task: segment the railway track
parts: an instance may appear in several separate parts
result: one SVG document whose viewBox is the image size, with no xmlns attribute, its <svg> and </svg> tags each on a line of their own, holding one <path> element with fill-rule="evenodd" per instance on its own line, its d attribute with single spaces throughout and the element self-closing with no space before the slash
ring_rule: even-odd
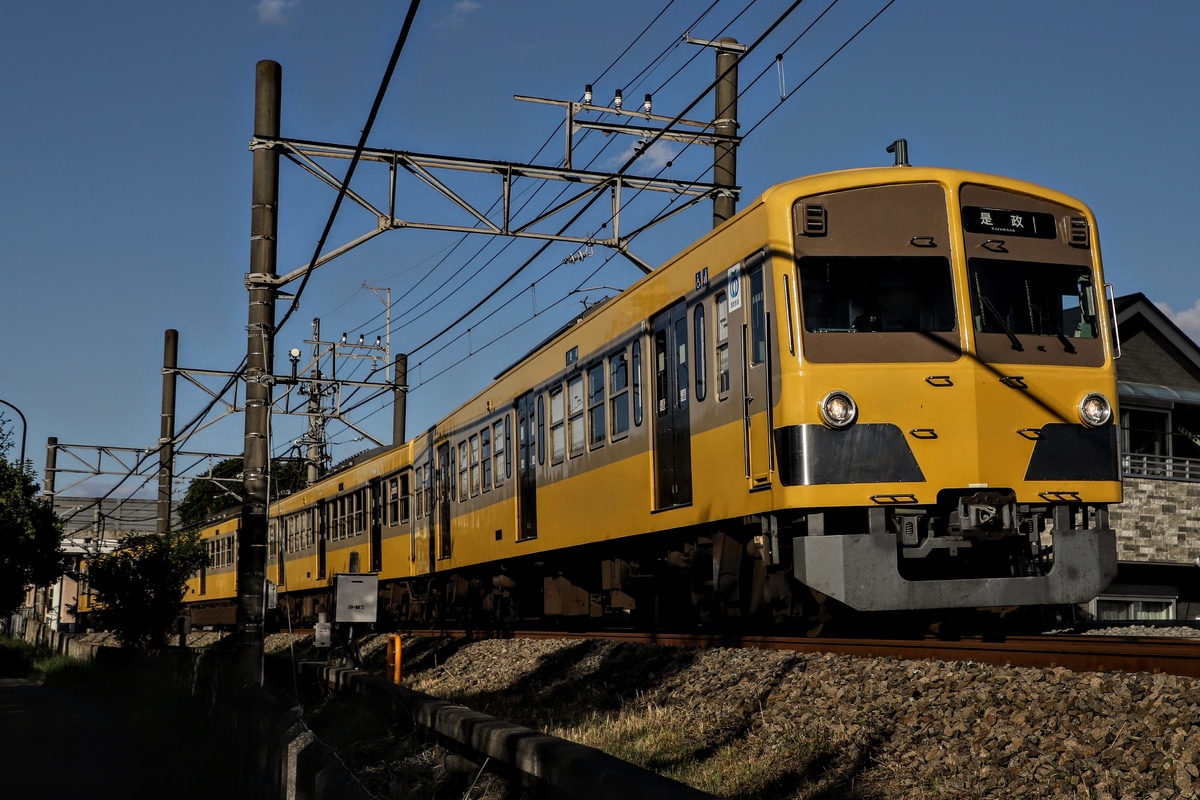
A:
<svg viewBox="0 0 1200 800">
<path fill-rule="evenodd" d="M 587 638 L 682 647 L 740 647 L 855 656 L 922 660 L 965 661 L 1002 665 L 1042 668 L 1062 667 L 1073 671 L 1111 671 L 1161 673 L 1200 678 L 1200 637 L 1179 638 L 1173 637 L 1052 635 L 989 637 L 968 637 L 955 641 L 936 639 L 815 639 L 788 637 L 721 635 L 698 633 L 651 633 L 617 632 L 572 633 L 537 631 L 519 631 L 512 634 L 514 638 Z"/>
</svg>

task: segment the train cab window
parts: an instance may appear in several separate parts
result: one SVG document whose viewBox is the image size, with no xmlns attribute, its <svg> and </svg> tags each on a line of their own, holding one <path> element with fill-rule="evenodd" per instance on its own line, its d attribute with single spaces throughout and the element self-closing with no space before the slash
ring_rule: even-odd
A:
<svg viewBox="0 0 1200 800">
<path fill-rule="evenodd" d="M 588 391 L 587 405 L 588 409 L 588 445 L 593 448 L 603 445 L 607 434 L 605 420 L 606 409 L 605 380 L 605 366 L 602 361 L 590 366 L 587 373 Z"/>
<path fill-rule="evenodd" d="M 481 490 L 484 492 L 490 491 L 492 484 L 492 467 L 491 430 L 491 426 L 485 426 L 481 431 L 479 436 L 480 442 L 480 465 L 482 472 L 482 481 Z"/>
<path fill-rule="evenodd" d="M 725 401 L 729 396 L 730 384 L 728 298 L 726 292 L 720 292 L 716 297 L 716 360 L 717 388 L 718 400 Z"/>
<path fill-rule="evenodd" d="M 567 393 L 567 411 L 568 417 L 567 424 L 568 432 L 569 454 L 573 458 L 583 454 L 585 448 L 586 434 L 584 428 L 584 395 L 583 376 L 579 374 L 568 380 Z"/>
<path fill-rule="evenodd" d="M 866 332 L 951 332 L 956 328 L 950 268 L 947 259 L 939 256 L 911 257 L 804 257 L 799 262 L 804 327 L 806 331 L 843 333 Z"/>
<path fill-rule="evenodd" d="M 704 400 L 707 394 L 706 379 L 706 350 L 705 312 L 703 304 L 699 303 L 695 307 L 693 313 L 693 331 L 695 355 L 694 377 L 695 383 L 695 398 L 697 402 Z"/>
<path fill-rule="evenodd" d="M 470 464 L 469 469 L 470 491 L 470 496 L 477 496 L 481 490 L 481 469 L 480 458 L 481 454 L 479 434 L 472 434 L 469 439 L 469 452 Z"/>
<path fill-rule="evenodd" d="M 468 475 L 469 463 L 467 452 L 467 441 L 459 442 L 458 451 L 458 462 L 459 466 L 458 475 L 458 498 L 460 502 L 466 500 L 469 495 Z"/>
<path fill-rule="evenodd" d="M 640 427 L 643 419 L 641 352 L 641 340 L 635 340 L 632 345 L 632 397 L 634 425 Z"/>
<path fill-rule="evenodd" d="M 627 436 L 629 427 L 629 381 L 627 356 L 624 349 L 609 357 L 610 393 L 611 425 L 611 438 L 616 440 Z"/>
<path fill-rule="evenodd" d="M 566 448 L 565 427 L 565 397 L 561 386 L 556 386 L 550 390 L 550 460 L 552 465 L 561 463 L 565 457 Z"/>
</svg>

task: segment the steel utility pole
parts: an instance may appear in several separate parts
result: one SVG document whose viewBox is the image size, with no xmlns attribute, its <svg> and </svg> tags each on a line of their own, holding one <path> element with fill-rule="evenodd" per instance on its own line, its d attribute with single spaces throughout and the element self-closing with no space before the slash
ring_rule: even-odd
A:
<svg viewBox="0 0 1200 800">
<path fill-rule="evenodd" d="M 724 190 L 713 198 L 713 228 L 717 227 L 734 215 L 736 208 L 736 148 L 735 138 L 737 133 L 738 67 L 739 53 L 745 51 L 745 47 L 732 38 L 725 38 L 714 44 L 717 49 L 714 131 L 718 138 L 714 146 L 714 184 Z"/>
<path fill-rule="evenodd" d="M 162 398 L 159 449 L 159 476 L 157 509 L 156 532 L 161 535 L 167 533 L 170 528 L 174 461 L 174 433 L 178 347 L 178 331 L 174 329 L 165 330 Z"/>
<path fill-rule="evenodd" d="M 243 501 L 238 546 L 237 618 L 239 661 L 244 671 L 261 684 L 262 673 L 269 462 L 269 416 L 272 399 L 277 253 L 277 213 L 279 190 L 279 154 L 276 148 L 261 141 L 278 139 L 281 127 L 281 65 L 264 59 L 256 65 L 253 169 L 250 244 L 250 271 L 246 279 L 249 296 L 247 342 L 245 424 L 243 467 Z"/>
</svg>

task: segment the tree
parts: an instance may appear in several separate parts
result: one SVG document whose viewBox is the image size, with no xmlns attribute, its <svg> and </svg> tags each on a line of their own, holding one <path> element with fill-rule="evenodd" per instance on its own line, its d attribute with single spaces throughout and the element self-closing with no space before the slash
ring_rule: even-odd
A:
<svg viewBox="0 0 1200 800">
<path fill-rule="evenodd" d="M 188 578 L 207 564 L 207 553 L 197 530 L 172 531 L 165 534 L 145 533 L 129 535 L 113 552 L 89 558 L 86 564 L 87 579 L 100 623 L 115 634 L 123 646 L 138 648 L 163 645 L 174 621 L 179 614 Z"/>
<path fill-rule="evenodd" d="M 64 555 L 61 549 L 62 523 L 54 513 L 51 501 L 41 497 L 30 465 L 12 465 L 4 455 L 6 447 L 0 447 L 0 616 L 8 616 L 22 604 L 27 586 L 46 586 L 60 576 L 64 569 Z"/>
<path fill-rule="evenodd" d="M 238 485 L 231 486 L 231 482 L 241 474 L 243 461 L 238 457 L 219 462 L 213 467 L 211 479 L 199 479 L 193 480 L 178 507 L 179 519 L 183 528 L 190 528 L 200 525 L 211 515 L 239 505 L 242 488 Z M 272 497 L 285 496 L 306 486 L 306 463 L 302 460 L 290 460 L 278 459 L 272 462 Z"/>
</svg>

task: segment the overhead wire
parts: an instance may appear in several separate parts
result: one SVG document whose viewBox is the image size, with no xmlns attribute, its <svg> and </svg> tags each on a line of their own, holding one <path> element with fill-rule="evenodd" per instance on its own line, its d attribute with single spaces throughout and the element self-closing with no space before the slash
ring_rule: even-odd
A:
<svg viewBox="0 0 1200 800">
<path fill-rule="evenodd" d="M 324 229 L 315 248 L 314 254 L 302 276 L 301 283 L 292 299 L 292 303 L 283 317 L 274 327 L 275 332 L 282 328 L 298 307 L 300 298 L 322 251 L 356 168 L 393 74 L 410 32 L 421 0 L 411 0 L 404 22 L 367 120 Z M 182 429 L 183 433 L 175 435 L 173 441 L 187 441 L 189 429 L 198 424 L 216 405 L 224 395 L 238 380 L 247 363 L 244 357 L 222 390 L 214 396 L 200 413 Z M 109 497 L 137 472 L 145 461 L 164 447 L 166 443 L 159 443 L 156 447 L 147 449 L 125 476 L 96 501 L 97 503 Z M 90 504 L 69 515 L 68 521 L 83 510 L 90 510 L 96 504 Z M 154 476 L 150 476 L 134 491 L 139 491 Z"/>
</svg>

